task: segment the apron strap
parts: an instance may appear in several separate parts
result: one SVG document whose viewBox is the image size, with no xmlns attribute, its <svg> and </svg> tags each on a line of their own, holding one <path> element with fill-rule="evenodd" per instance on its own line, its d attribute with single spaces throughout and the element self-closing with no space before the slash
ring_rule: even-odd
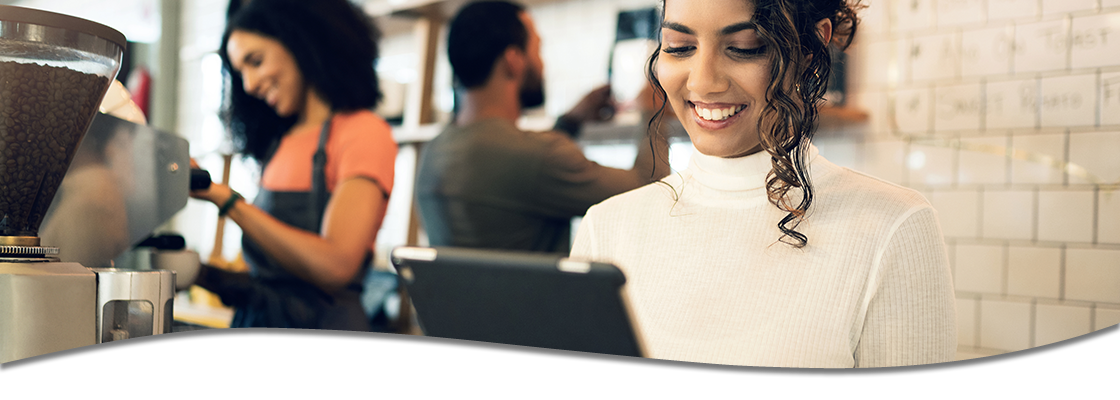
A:
<svg viewBox="0 0 1120 400">
<path fill-rule="evenodd" d="M 310 195 L 313 207 L 311 211 L 313 219 L 321 230 L 321 222 L 329 199 L 331 195 L 327 189 L 326 182 L 325 168 L 327 160 L 326 153 L 326 148 L 330 132 L 331 123 L 333 116 L 332 114 L 324 123 L 321 130 L 317 149 L 313 156 L 312 177 L 312 188 Z M 361 283 L 364 279 L 367 269 L 363 268 L 360 277 L 349 286 L 353 289 L 361 293 L 362 287 Z M 374 255 L 370 252 L 363 263 L 364 266 L 370 266 Z"/>
<path fill-rule="evenodd" d="M 313 209 L 311 210 L 315 221 L 321 221 L 330 195 L 327 189 L 326 182 L 325 168 L 326 164 L 326 146 L 329 137 L 332 117 L 328 117 L 324 122 L 321 130 L 317 149 L 313 156 L 311 197 Z"/>
</svg>

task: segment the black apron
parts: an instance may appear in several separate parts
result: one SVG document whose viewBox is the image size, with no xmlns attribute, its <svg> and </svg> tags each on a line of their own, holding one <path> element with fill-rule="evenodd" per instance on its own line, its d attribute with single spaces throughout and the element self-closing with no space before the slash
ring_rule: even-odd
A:
<svg viewBox="0 0 1120 400">
<path fill-rule="evenodd" d="M 325 292 L 286 271 L 258 245 L 244 235 L 242 241 L 243 256 L 249 268 L 249 274 L 230 272 L 208 267 L 206 280 L 207 284 L 200 285 L 218 294 L 224 303 L 236 308 L 230 327 L 264 327 L 370 331 L 369 320 L 361 305 L 362 282 L 369 268 L 372 252 L 367 254 L 362 270 L 352 282 L 332 295 Z M 324 170 L 326 163 L 326 146 L 331 121 L 329 117 L 322 127 L 317 150 L 313 158 L 312 187 L 310 192 L 275 192 L 261 189 L 253 204 L 281 221 L 294 227 L 318 234 L 323 216 L 330 194 L 327 190 Z"/>
</svg>

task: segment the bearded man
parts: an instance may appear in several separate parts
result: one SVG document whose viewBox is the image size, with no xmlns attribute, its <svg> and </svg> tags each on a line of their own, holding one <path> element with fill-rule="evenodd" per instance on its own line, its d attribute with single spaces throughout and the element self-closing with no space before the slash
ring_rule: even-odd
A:
<svg viewBox="0 0 1120 400">
<path fill-rule="evenodd" d="M 543 63 L 540 53 L 541 42 L 529 13 L 519 4 L 503 1 L 487 1 L 466 4 L 449 24 L 448 55 L 458 89 L 456 120 L 425 146 L 419 166 L 416 191 L 420 214 L 431 245 L 543 252 L 567 254 L 570 249 L 572 218 L 583 214 L 593 204 L 660 179 L 669 173 L 666 136 L 656 134 L 651 142 L 641 140 L 633 168 L 628 170 L 605 167 L 587 159 L 575 140 L 584 122 L 600 119 L 600 109 L 613 106 L 608 85 L 592 91 L 570 111 L 559 118 L 553 131 L 533 132 L 518 129 L 517 122 L 523 110 L 544 104 Z"/>
</svg>

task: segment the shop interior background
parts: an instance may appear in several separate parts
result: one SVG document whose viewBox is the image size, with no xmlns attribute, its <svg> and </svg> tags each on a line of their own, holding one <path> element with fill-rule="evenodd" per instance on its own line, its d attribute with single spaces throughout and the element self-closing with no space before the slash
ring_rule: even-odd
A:
<svg viewBox="0 0 1120 400">
<path fill-rule="evenodd" d="M 847 91 L 832 120 L 822 126 L 815 139 L 821 153 L 834 162 L 922 192 L 939 211 L 956 283 L 960 359 L 1012 352 L 1061 341 L 1120 323 L 1120 102 L 1120 0 L 865 0 L 860 32 L 845 61 Z M 61 12 L 107 24 L 123 32 L 131 42 L 130 70 L 147 70 L 153 80 L 149 125 L 183 136 L 191 142 L 191 154 L 218 177 L 230 148 L 217 115 L 221 97 L 221 74 L 217 51 L 228 0 L 116 0 L 107 3 L 76 0 L 0 0 L 8 4 Z M 449 119 L 452 104 L 451 75 L 442 44 L 435 53 L 431 123 L 420 124 L 408 105 L 422 96 L 417 87 L 424 64 L 426 21 L 399 11 L 438 0 L 369 0 L 358 3 L 376 18 L 384 32 L 378 69 L 387 99 L 378 111 L 396 124 L 393 133 L 402 142 L 397 164 L 397 184 L 378 242 L 378 265 L 384 269 L 389 248 L 411 241 L 424 245 L 423 231 L 410 240 L 411 194 L 418 147 Z M 605 83 L 618 12 L 656 6 L 651 0 L 526 0 L 543 41 L 547 102 L 521 119 L 525 127 L 544 128 L 591 89 Z M 628 113 L 583 140 L 588 156 L 602 164 L 627 167 L 632 158 L 640 122 Z M 214 250 L 218 219 L 212 206 L 193 201 L 162 230 L 183 233 L 189 246 L 207 258 Z M 615 83 L 621 93 L 642 80 L 640 51 L 620 51 L 615 56 Z M 257 179 L 255 166 L 233 157 L 230 184 L 251 199 Z M 239 252 L 240 232 L 235 224 L 226 223 L 219 257 L 231 261 Z M 675 139 L 670 155 L 674 169 L 684 168 L 692 149 L 686 139 Z"/>
</svg>

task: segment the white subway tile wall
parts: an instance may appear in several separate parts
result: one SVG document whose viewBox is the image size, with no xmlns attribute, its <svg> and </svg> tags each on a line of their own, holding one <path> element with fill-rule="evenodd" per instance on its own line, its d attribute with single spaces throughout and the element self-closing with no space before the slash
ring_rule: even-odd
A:
<svg viewBox="0 0 1120 400">
<path fill-rule="evenodd" d="M 1038 303 L 1035 310 L 1036 316 L 1034 325 L 1035 331 L 1034 346 L 1041 346 L 1062 341 L 1069 338 L 1092 332 L 1091 324 L 1092 312 L 1091 308 L 1087 306 L 1073 306 L 1044 304 Z"/>
<path fill-rule="evenodd" d="M 1107 14 L 1076 18 L 1073 19 L 1071 34 L 1071 68 L 1085 68 L 1114 66 L 1120 64 L 1120 33 L 1115 30 L 1117 21 L 1120 17 L 1120 13 Z"/>
<path fill-rule="evenodd" d="M 983 198 L 982 227 L 981 236 L 989 238 L 1029 240 L 1033 239 L 1034 224 L 1035 192 L 1022 190 L 990 190 L 982 192 Z"/>
<path fill-rule="evenodd" d="M 903 32 L 928 28 L 933 26 L 935 14 L 933 8 L 934 1 L 930 0 L 909 0 L 905 1 L 890 1 L 889 3 L 893 8 L 895 16 L 891 30 L 895 32 Z M 888 1 L 881 1 L 875 6 L 888 6 Z"/>
<path fill-rule="evenodd" d="M 1120 304 L 1120 250 L 1107 250 L 1087 248 L 1068 248 L 1066 252 L 1065 299 Z"/>
<path fill-rule="evenodd" d="M 869 143 L 862 144 L 859 160 L 862 164 L 859 170 L 874 176 L 900 185 L 905 177 L 904 162 L 906 158 L 906 144 L 898 141 L 877 141 Z"/>
<path fill-rule="evenodd" d="M 1038 82 L 1035 78 L 1025 80 L 999 81 L 991 81 L 986 84 L 985 111 L 985 129 L 1016 128 L 1032 128 L 1037 126 L 1039 113 L 1038 104 Z"/>
<path fill-rule="evenodd" d="M 893 15 L 895 20 L 869 29 L 878 34 L 859 36 L 848 66 L 859 83 L 851 85 L 849 97 L 871 116 L 862 141 L 855 137 L 856 146 L 833 146 L 859 154 L 848 166 L 874 175 L 901 176 L 897 182 L 924 192 L 938 212 L 947 242 L 957 291 L 959 343 L 964 353 L 1008 352 L 1059 341 L 1120 323 L 1120 35 L 1120 0 L 882 0 L 868 4 L 878 15 Z M 900 161 L 895 152 L 901 147 L 904 155 Z M 877 97 L 889 99 L 885 102 L 867 101 Z"/>
<path fill-rule="evenodd" d="M 969 77 L 1002 74 L 1006 74 L 1010 72 L 1014 39 L 1014 25 L 1007 25 L 1001 27 L 963 32 L 961 50 L 961 71 L 963 77 Z"/>
<path fill-rule="evenodd" d="M 899 132 L 911 134 L 921 134 L 930 131 L 931 124 L 932 95 L 930 88 L 900 89 L 894 93 L 894 128 Z"/>
<path fill-rule="evenodd" d="M 896 62 L 877 62 L 873 63 L 869 63 L 859 78 L 865 86 L 884 87 L 891 81 L 890 77 L 892 72 L 897 73 L 898 67 Z M 897 59 L 894 54 L 897 49 L 898 44 L 894 42 L 879 41 L 860 46 L 853 46 L 851 50 L 851 55 L 859 54 L 869 59 L 878 60 L 888 60 Z M 1117 85 L 1117 89 L 1120 90 L 1120 85 Z"/>
<path fill-rule="evenodd" d="M 981 84 L 967 84 L 965 85 L 939 86 L 935 88 L 935 98 L 934 129 L 939 132 L 950 131 L 975 131 L 980 129 L 982 106 Z"/>
<path fill-rule="evenodd" d="M 1056 299 L 1061 298 L 1062 255 L 1062 248 L 1033 247 L 1016 245 L 1008 247 L 1007 295 L 1022 296 L 1041 298 Z"/>
<path fill-rule="evenodd" d="M 1102 72 L 1100 82 L 1100 88 L 1099 95 L 1101 104 L 1100 117 L 1100 122 L 1102 126 L 1107 125 L 1120 125 L 1120 73 L 1112 73 Z"/>
<path fill-rule="evenodd" d="M 943 140 L 916 140 L 910 144 L 910 150 L 907 156 L 906 164 L 909 174 L 909 184 L 919 186 L 923 185 L 932 186 L 949 186 L 955 181 L 956 174 L 957 148 L 952 142 Z"/>
<path fill-rule="evenodd" d="M 1012 136 L 1011 160 L 1011 184 L 1062 184 L 1064 179 L 1066 146 L 1067 134 L 1057 134 L 1021 135 Z"/>
<path fill-rule="evenodd" d="M 927 36 L 915 36 L 912 40 L 909 54 L 911 69 L 911 80 L 916 81 L 923 81 L 937 79 L 955 78 L 959 75 L 961 60 L 960 37 L 958 33 L 951 33 Z"/>
<path fill-rule="evenodd" d="M 1091 243 L 1093 236 L 1095 192 L 1086 190 L 1060 190 L 1056 191 L 1043 191 L 1039 193 L 1038 241 L 1049 241 L 1083 243 Z"/>
<path fill-rule="evenodd" d="M 958 244 L 955 249 L 954 266 L 955 289 L 959 292 L 965 292 L 991 294 L 1003 294 L 1005 256 L 1005 247 L 989 245 L 970 245 Z"/>
<path fill-rule="evenodd" d="M 943 233 L 946 237 L 955 238 L 977 238 L 979 233 L 980 193 L 974 190 L 954 190 L 950 191 L 935 191 L 927 198 L 938 212 Z"/>
<path fill-rule="evenodd" d="M 1009 147 L 1009 137 L 1002 137 L 966 138 L 960 140 L 958 176 L 957 182 L 962 185 L 975 184 L 1002 184 L 1007 182 L 1008 176 L 1009 159 L 1007 154 Z"/>
<path fill-rule="evenodd" d="M 1097 243 L 1120 244 L 1120 191 L 1110 190 L 1102 190 L 1098 192 L 1098 201 L 1097 239 Z"/>
<path fill-rule="evenodd" d="M 1042 127 L 1096 126 L 1096 74 L 1082 74 L 1084 75 L 1062 76 L 1041 79 L 1040 121 Z"/>
<path fill-rule="evenodd" d="M 1012 19 L 1021 19 L 1027 17 L 1036 17 L 1039 13 L 1039 0 L 988 0 L 988 21 L 996 21 Z"/>
<path fill-rule="evenodd" d="M 986 8 L 986 0 L 937 0 L 935 11 L 937 18 L 937 22 L 938 26 L 953 26 L 970 24 L 983 22 L 985 20 Z"/>
<path fill-rule="evenodd" d="M 1099 184 L 1120 182 L 1120 132 L 1086 132 L 1070 134 L 1070 183 L 1077 184 L 1087 183 L 1092 184 Z"/>
<path fill-rule="evenodd" d="M 1093 9 L 1096 5 L 1096 0 L 1061 0 L 1057 1 L 1043 1 L 1043 15 L 1053 15 L 1062 13 L 1089 10 Z"/>
<path fill-rule="evenodd" d="M 1014 351 L 1023 350 L 1031 347 L 1033 303 L 1028 302 L 992 299 L 986 297 L 981 300 L 980 310 L 979 343 L 977 347 L 998 349 L 1008 351 Z"/>
<path fill-rule="evenodd" d="M 1023 24 L 1016 27 L 1016 33 L 1013 69 L 1016 73 L 1059 70 L 1068 67 L 1068 39 L 1069 25 L 1068 18 L 1064 18 L 1036 23 Z"/>
</svg>

